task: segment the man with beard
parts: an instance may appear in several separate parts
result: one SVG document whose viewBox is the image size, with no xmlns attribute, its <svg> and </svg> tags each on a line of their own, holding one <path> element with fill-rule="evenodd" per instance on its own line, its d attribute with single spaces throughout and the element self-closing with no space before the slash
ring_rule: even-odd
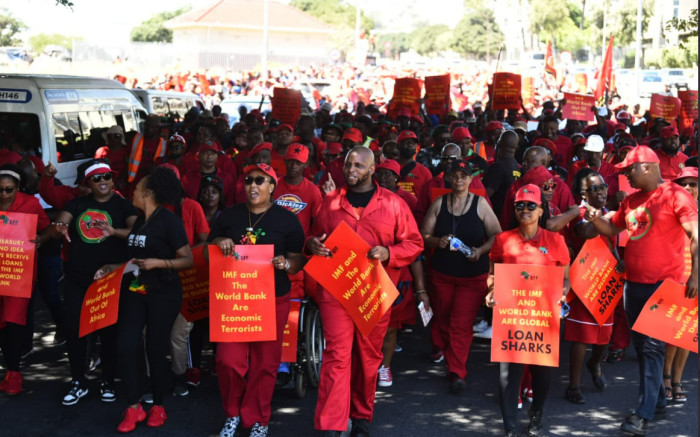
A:
<svg viewBox="0 0 700 437">
<path fill-rule="evenodd" d="M 660 131 L 660 137 L 662 141 L 662 148 L 655 150 L 660 161 L 659 166 L 663 180 L 672 180 L 678 175 L 684 166 L 685 161 L 689 158 L 680 149 L 679 132 L 674 126 L 665 126 Z"/>
<path fill-rule="evenodd" d="M 401 188 L 410 193 L 417 196 L 421 191 L 423 185 L 432 178 L 432 173 L 423 165 L 414 160 L 418 142 L 417 136 L 411 131 L 406 130 L 399 133 L 398 144 L 399 157 L 398 161 L 401 166 L 400 180 L 398 184 Z"/>
<path fill-rule="evenodd" d="M 326 237 L 335 230 L 341 221 L 347 223 L 371 248 L 365 256 L 383 263 L 392 282 L 397 283 L 400 268 L 413 262 L 423 249 L 422 239 L 408 206 L 399 196 L 377 185 L 372 179 L 375 170 L 374 155 L 368 148 L 357 147 L 348 152 L 343 169 L 346 186 L 327 194 L 310 233 L 311 237 L 306 243 L 306 253 L 318 256 L 331 256 L 331 250 L 322 243 Z M 325 431 L 325 436 L 338 436 L 346 429 L 348 418 L 352 419 L 352 437 L 369 437 L 369 424 L 372 420 L 377 378 L 382 359 L 381 350 L 391 313 L 386 313 L 366 336 L 362 335 L 341 303 L 326 290 L 319 286 L 317 293 L 317 301 L 321 310 L 326 346 L 320 380 L 315 417 L 315 428 Z"/>
<path fill-rule="evenodd" d="M 559 120 L 553 115 L 549 115 L 544 117 L 541 123 L 542 131 L 542 137 L 553 141 L 556 146 L 556 151 L 553 155 L 555 162 L 564 168 L 568 168 L 573 156 L 573 145 L 570 138 L 559 134 Z"/>
</svg>

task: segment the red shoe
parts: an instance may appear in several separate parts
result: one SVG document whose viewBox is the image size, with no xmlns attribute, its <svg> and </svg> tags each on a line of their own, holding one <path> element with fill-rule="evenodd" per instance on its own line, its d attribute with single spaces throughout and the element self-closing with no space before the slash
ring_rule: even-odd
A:
<svg viewBox="0 0 700 437">
<path fill-rule="evenodd" d="M 146 413 L 140 403 L 139 403 L 137 408 L 132 408 L 128 407 L 124 412 L 122 422 L 118 425 L 117 431 L 121 433 L 126 433 L 130 432 L 134 430 L 137 424 L 145 420 L 147 416 Z"/>
<path fill-rule="evenodd" d="M 8 395 L 15 395 L 21 393 L 23 390 L 23 378 L 21 372 L 17 371 L 8 371 L 4 382 L 7 384 L 4 390 Z"/>
<path fill-rule="evenodd" d="M 199 386 L 201 377 L 201 369 L 197 368 L 190 368 L 185 372 L 186 384 L 195 387 Z"/>
<path fill-rule="evenodd" d="M 163 425 L 167 419 L 167 415 L 163 406 L 154 405 L 149 411 L 148 415 L 147 426 L 150 427 L 159 427 Z"/>
</svg>

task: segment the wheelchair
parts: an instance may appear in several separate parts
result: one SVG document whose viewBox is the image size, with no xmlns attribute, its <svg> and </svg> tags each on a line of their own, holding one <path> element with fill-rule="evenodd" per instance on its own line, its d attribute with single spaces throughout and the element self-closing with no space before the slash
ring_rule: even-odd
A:
<svg viewBox="0 0 700 437">
<path fill-rule="evenodd" d="M 318 307 L 308 296 L 303 299 L 292 299 L 292 301 L 301 301 L 299 312 L 297 346 L 297 361 L 290 364 L 290 383 L 286 387 L 293 384 L 294 393 L 300 400 L 305 397 L 309 387 L 317 388 L 319 383 L 323 352 L 326 346 L 324 337 L 320 311 Z"/>
</svg>

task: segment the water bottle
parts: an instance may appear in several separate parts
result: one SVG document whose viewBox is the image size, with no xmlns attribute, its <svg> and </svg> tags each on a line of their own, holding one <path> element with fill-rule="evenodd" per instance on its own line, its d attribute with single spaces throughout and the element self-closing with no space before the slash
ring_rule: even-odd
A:
<svg viewBox="0 0 700 437">
<path fill-rule="evenodd" d="M 472 256 L 473 252 L 473 249 L 465 244 L 459 239 L 453 236 L 449 241 L 449 247 L 450 251 L 459 251 L 466 256 Z"/>
</svg>

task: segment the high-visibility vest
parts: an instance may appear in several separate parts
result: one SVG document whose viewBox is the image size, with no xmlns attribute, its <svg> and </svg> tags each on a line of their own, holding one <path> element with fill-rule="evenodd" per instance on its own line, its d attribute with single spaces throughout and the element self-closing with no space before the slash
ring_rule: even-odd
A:
<svg viewBox="0 0 700 437">
<path fill-rule="evenodd" d="M 486 150 L 486 147 L 482 147 L 484 141 L 478 141 L 474 146 L 474 152 L 478 155 L 484 159 L 488 161 Z"/>
<path fill-rule="evenodd" d="M 131 150 L 128 162 L 128 181 L 129 183 L 133 182 L 136 177 L 142 157 L 143 151 L 144 136 L 140 133 L 132 140 Z M 165 139 L 161 138 L 154 157 L 154 162 L 159 158 L 165 157 L 166 151 L 166 145 L 167 143 Z"/>
</svg>

